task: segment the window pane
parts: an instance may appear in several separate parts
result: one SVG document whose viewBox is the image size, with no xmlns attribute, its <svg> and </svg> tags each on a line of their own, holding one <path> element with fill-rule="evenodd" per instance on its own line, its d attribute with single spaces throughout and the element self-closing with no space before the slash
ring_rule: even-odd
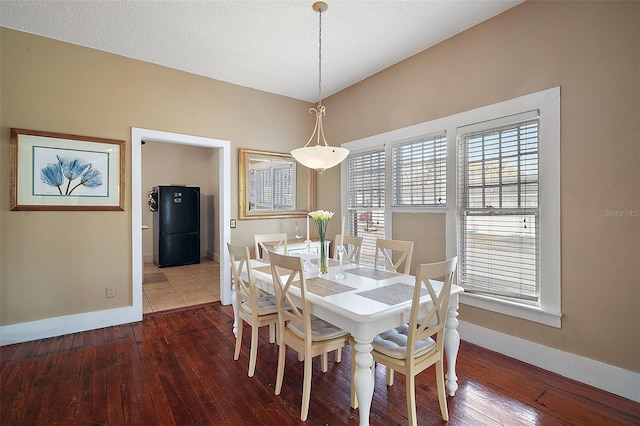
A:
<svg viewBox="0 0 640 426">
<path fill-rule="evenodd" d="M 370 210 L 349 210 L 349 228 L 348 233 L 352 235 L 363 237 L 361 249 L 361 258 L 360 262 L 362 265 L 373 266 L 375 253 L 376 241 L 377 238 L 384 238 L 385 234 L 384 223 L 384 209 Z"/>
<path fill-rule="evenodd" d="M 423 138 L 394 145 L 392 149 L 392 198 L 394 206 L 444 206 L 446 202 L 446 134 Z"/>
<path fill-rule="evenodd" d="M 385 236 L 384 223 L 385 197 L 385 153 L 383 149 L 359 153 L 351 153 L 348 158 L 348 229 L 344 231 L 350 235 L 364 237 L 361 249 L 361 265 L 373 265 L 376 238 Z"/>
<path fill-rule="evenodd" d="M 383 150 L 377 150 L 368 152 L 349 155 L 348 172 L 348 207 L 352 208 L 357 207 L 383 207 L 385 200 L 385 156 Z"/>
<path fill-rule="evenodd" d="M 490 216 L 479 215 L 477 216 L 468 216 L 464 222 L 463 231 L 467 242 L 459 267 L 459 280 L 469 292 L 487 293 L 531 300 L 536 300 L 538 292 L 537 260 L 537 221 L 535 215 Z"/>
<path fill-rule="evenodd" d="M 460 248 L 459 283 L 468 291 L 531 300 L 538 300 L 539 285 L 538 280 L 538 153 L 537 142 L 538 120 L 533 120 L 464 135 L 460 140 L 459 155 L 459 187 Z"/>
</svg>

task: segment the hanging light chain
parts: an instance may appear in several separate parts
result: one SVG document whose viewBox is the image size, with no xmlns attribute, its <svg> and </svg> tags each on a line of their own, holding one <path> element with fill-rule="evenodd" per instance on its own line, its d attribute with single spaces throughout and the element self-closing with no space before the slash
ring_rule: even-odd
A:
<svg viewBox="0 0 640 426">
<path fill-rule="evenodd" d="M 320 7 L 319 12 L 319 52 L 318 81 L 319 79 L 318 88 L 318 94 L 319 104 L 321 104 L 322 98 L 321 92 L 322 88 L 322 64 L 321 66 L 322 60 L 322 10 Z"/>
</svg>

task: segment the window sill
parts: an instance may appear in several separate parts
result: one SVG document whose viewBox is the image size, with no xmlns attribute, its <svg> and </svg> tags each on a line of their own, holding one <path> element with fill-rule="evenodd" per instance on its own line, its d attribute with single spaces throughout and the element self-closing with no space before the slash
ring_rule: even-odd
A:
<svg viewBox="0 0 640 426">
<path fill-rule="evenodd" d="M 483 295 L 471 294 L 464 293 L 460 295 L 460 303 L 486 310 L 539 323 L 557 328 L 561 328 L 561 323 L 562 313 L 549 311 L 538 307 Z"/>
</svg>

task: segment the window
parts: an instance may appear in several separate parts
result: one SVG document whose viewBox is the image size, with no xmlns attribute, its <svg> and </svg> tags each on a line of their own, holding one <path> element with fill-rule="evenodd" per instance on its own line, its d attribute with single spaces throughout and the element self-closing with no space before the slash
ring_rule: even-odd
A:
<svg viewBox="0 0 640 426">
<path fill-rule="evenodd" d="M 525 300 L 537 303 L 539 298 L 539 262 L 538 143 L 538 111 L 507 118 L 515 123 L 493 127 L 494 123 L 483 123 L 482 130 L 459 129 L 458 162 L 458 182 L 459 236 L 458 253 L 459 257 L 458 282 L 468 292 Z"/>
<path fill-rule="evenodd" d="M 385 149 L 376 150 L 350 154 L 348 158 L 348 194 L 347 198 L 348 220 L 348 229 L 344 231 L 350 235 L 363 236 L 363 241 L 361 248 L 361 264 L 366 265 L 373 265 L 375 253 L 376 238 L 380 237 L 384 239 L 385 209 Z"/>
<path fill-rule="evenodd" d="M 348 165 L 342 165 L 342 206 L 348 206 L 350 222 L 349 231 L 361 235 L 377 231 L 376 222 L 387 229 L 384 238 L 392 238 L 390 231 L 393 211 L 446 214 L 446 257 L 459 256 L 457 277 L 467 291 L 460 296 L 460 303 L 556 327 L 561 327 L 560 222 L 560 87 L 542 91 L 344 144 L 351 152 Z M 366 173 L 355 167 L 356 156 L 376 152 L 375 169 L 380 173 L 386 157 L 386 182 L 380 176 L 375 185 L 376 199 L 382 203 L 375 206 L 357 203 L 352 192 L 356 186 L 373 198 L 373 188 L 366 188 Z M 381 184 L 385 189 L 386 199 L 380 193 Z M 366 163 L 366 156 L 358 160 Z"/>
<path fill-rule="evenodd" d="M 560 222 L 560 88 L 556 87 L 456 115 L 452 121 L 457 139 L 457 196 L 454 201 L 455 207 L 447 212 L 447 254 L 459 254 L 457 281 L 468 290 L 460 298 L 460 303 L 556 327 L 561 327 Z"/>
<path fill-rule="evenodd" d="M 422 206 L 446 206 L 446 170 L 447 142 L 445 133 L 436 136 L 426 137 L 393 145 L 392 150 L 392 205 L 413 207 Z"/>
</svg>

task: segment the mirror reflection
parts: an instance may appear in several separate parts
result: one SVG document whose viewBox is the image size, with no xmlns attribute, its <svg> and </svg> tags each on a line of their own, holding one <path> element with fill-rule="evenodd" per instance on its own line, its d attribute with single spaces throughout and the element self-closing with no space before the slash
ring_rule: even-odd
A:
<svg viewBox="0 0 640 426">
<path fill-rule="evenodd" d="M 239 149 L 240 219 L 292 217 L 304 217 L 309 211 L 313 210 L 314 196 L 314 173 L 305 167 L 301 166 L 288 154 Z"/>
</svg>

